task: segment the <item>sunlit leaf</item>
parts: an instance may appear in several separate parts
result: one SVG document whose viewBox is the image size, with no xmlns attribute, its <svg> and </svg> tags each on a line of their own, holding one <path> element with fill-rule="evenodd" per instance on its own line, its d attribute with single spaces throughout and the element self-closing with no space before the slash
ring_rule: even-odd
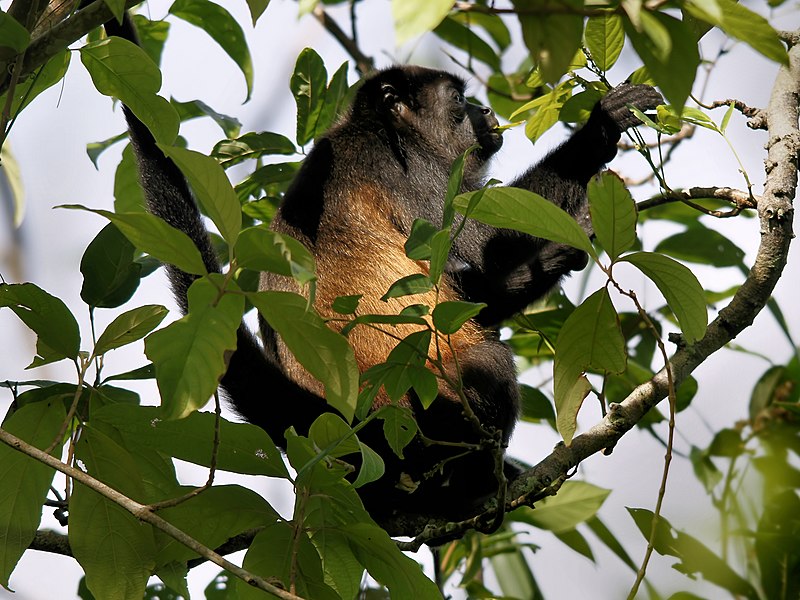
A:
<svg viewBox="0 0 800 600">
<path fill-rule="evenodd" d="M 587 235 L 573 217 L 557 206 L 538 195 L 523 189 L 499 187 L 483 190 L 483 195 L 480 201 L 468 215 L 472 218 L 496 227 L 513 229 L 539 237 L 566 244 L 585 251 L 595 258 L 596 253 Z M 456 209 L 463 214 L 467 211 L 471 198 L 479 192 L 472 192 L 456 197 L 455 202 Z"/>
<path fill-rule="evenodd" d="M 585 31 L 585 39 L 593 61 L 600 69 L 605 71 L 609 69 L 615 64 L 621 53 L 625 40 L 622 19 L 619 15 L 609 12 L 601 16 L 591 17 L 587 20 Z"/>
<path fill-rule="evenodd" d="M 306 48 L 301 52 L 296 61 L 295 68 L 290 80 L 290 87 L 295 99 L 297 110 L 297 142 L 301 147 L 312 140 L 317 130 L 317 123 L 323 110 L 326 98 L 327 74 L 324 63 L 320 56 L 312 48 Z"/>
<path fill-rule="evenodd" d="M 168 101 L 157 94 L 161 86 L 161 74 L 159 68 L 143 50 L 131 42 L 117 37 L 110 37 L 90 44 L 80 48 L 81 60 L 89 73 L 96 88 L 100 93 L 121 100 L 147 126 L 157 141 L 166 144 L 171 144 L 177 136 L 179 125 L 178 115 Z"/>
<path fill-rule="evenodd" d="M 449 12 L 455 3 L 455 0 L 392 0 L 391 5 L 395 25 L 396 41 L 397 45 L 401 45 L 416 36 L 432 30 L 438 26 Z"/>
</svg>

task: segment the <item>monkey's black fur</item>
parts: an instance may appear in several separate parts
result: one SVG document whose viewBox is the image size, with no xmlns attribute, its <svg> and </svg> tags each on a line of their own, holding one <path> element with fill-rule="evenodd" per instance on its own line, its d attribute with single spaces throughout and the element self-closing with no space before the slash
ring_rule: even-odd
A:
<svg viewBox="0 0 800 600">
<path fill-rule="evenodd" d="M 389 306 L 379 300 L 391 282 L 405 275 L 426 272 L 427 265 L 404 257 L 402 245 L 416 217 L 440 224 L 450 166 L 467 148 L 477 143 L 480 148 L 469 157 L 465 171 L 464 192 L 481 187 L 485 162 L 503 145 L 492 111 L 464 101 L 464 81 L 447 73 L 418 67 L 395 67 L 370 76 L 359 89 L 350 112 L 312 149 L 285 197 L 273 224 L 274 230 L 294 236 L 312 252 L 318 262 L 317 309 L 326 317 L 335 296 L 362 293 L 362 312 L 389 312 L 433 297 L 414 297 Z M 570 271 L 585 267 L 587 256 L 574 248 L 469 221 L 454 243 L 438 299 L 484 302 L 489 306 L 452 338 L 456 356 L 444 355 L 445 366 L 455 373 L 457 363 L 469 404 L 484 427 L 499 431 L 499 441 L 506 446 L 518 416 L 518 391 L 511 351 L 498 338 L 495 326 L 549 291 Z M 358 490 L 368 510 L 379 519 L 400 512 L 418 512 L 456 519 L 468 516 L 484 498 L 496 492 L 497 483 L 490 451 L 476 451 L 454 459 L 464 450 L 445 445 L 426 445 L 416 438 L 398 459 L 386 443 L 379 423 L 358 435 L 386 461 L 385 477 Z M 303 435 L 317 416 L 330 409 L 321 395 L 322 387 L 299 366 L 272 329 L 262 319 L 263 348 L 243 325 L 222 385 L 232 405 L 245 419 L 264 428 L 279 445 L 285 445 L 284 432 L 290 425 Z M 587 124 L 537 165 L 529 169 L 510 185 L 539 193 L 577 217 L 588 228 L 585 193 L 588 180 L 615 156 L 620 132 L 636 123 L 626 104 L 646 111 L 662 101 L 651 87 L 624 84 L 610 91 L 595 107 Z M 201 251 L 209 272 L 221 270 L 183 176 L 157 147 L 150 133 L 129 110 L 125 109 L 149 210 L 189 235 Z M 426 411 L 412 393 L 405 399 L 427 439 L 478 444 L 476 428 L 466 420 L 455 392 L 441 383 L 438 397 Z M 362 370 L 384 361 L 395 341 L 375 329 L 356 328 L 349 336 Z M 167 266 L 178 304 L 186 311 L 186 293 L 193 277 Z M 265 272 L 261 288 L 299 291 L 291 279 Z M 128 18 L 122 26 L 107 25 L 107 33 L 136 40 Z M 379 396 L 376 405 L 389 400 Z"/>
</svg>

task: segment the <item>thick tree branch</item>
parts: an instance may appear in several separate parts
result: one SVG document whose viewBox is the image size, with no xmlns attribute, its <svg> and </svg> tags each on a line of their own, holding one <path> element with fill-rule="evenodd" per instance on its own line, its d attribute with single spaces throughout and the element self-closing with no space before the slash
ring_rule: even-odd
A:
<svg viewBox="0 0 800 600">
<path fill-rule="evenodd" d="M 800 45 L 794 45 L 789 52 L 790 64 L 779 70 L 766 111 L 769 137 L 765 190 L 758 202 L 761 241 L 755 261 L 747 277 L 730 302 L 709 325 L 703 338 L 694 344 L 680 346 L 669 363 L 677 386 L 711 355 L 722 348 L 750 325 L 769 299 L 785 265 L 792 236 L 793 201 L 798 183 L 797 165 L 800 148 L 800 132 L 798 128 L 798 105 L 800 101 Z M 509 484 L 505 511 L 532 504 L 546 496 L 555 494 L 581 461 L 599 452 L 612 447 L 668 394 L 667 370 L 663 368 L 649 381 L 639 386 L 622 402 L 611 405 L 605 418 L 585 433 L 575 437 L 570 447 L 558 444 L 551 454 Z M 497 508 L 494 500 L 485 504 L 486 514 L 458 524 L 450 523 L 425 516 L 402 516 L 383 524 L 394 536 L 423 531 L 413 541 L 402 545 L 405 550 L 416 550 L 424 543 L 448 537 L 457 537 L 464 532 L 490 520 Z"/>
<path fill-rule="evenodd" d="M 151 511 L 149 507 L 133 500 L 81 470 L 72 467 L 4 430 L 0 427 L 0 441 L 17 450 L 65 474 L 122 507 L 138 519 L 148 523 L 212 562 L 249 584 L 286 600 L 303 600 L 297 596 L 273 585 L 263 578 L 241 568 L 230 562 Z"/>
</svg>

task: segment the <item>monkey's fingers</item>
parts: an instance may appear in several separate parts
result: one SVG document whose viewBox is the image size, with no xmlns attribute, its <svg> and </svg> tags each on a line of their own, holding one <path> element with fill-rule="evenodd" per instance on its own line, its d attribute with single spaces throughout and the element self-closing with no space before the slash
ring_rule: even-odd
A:
<svg viewBox="0 0 800 600">
<path fill-rule="evenodd" d="M 601 107 L 611 118 L 621 131 L 641 123 L 638 118 L 627 108 L 631 105 L 642 111 L 651 110 L 664 103 L 663 96 L 652 86 L 641 84 L 630 84 L 626 82 L 610 90 L 601 101 Z"/>
</svg>

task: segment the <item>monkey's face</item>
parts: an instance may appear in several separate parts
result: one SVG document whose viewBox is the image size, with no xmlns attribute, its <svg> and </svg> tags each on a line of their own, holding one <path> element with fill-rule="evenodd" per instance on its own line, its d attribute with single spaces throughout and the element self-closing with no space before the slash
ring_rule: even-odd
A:
<svg viewBox="0 0 800 600">
<path fill-rule="evenodd" d="M 406 149 L 418 149 L 428 157 L 439 156 L 450 163 L 476 143 L 480 148 L 474 155 L 482 163 L 499 150 L 503 142 L 501 134 L 495 130 L 499 123 L 490 109 L 467 101 L 465 97 L 465 81 L 446 72 L 417 67 L 395 67 L 381 72 L 366 81 L 360 90 L 356 99 L 353 117 L 372 125 L 382 132 L 394 134 Z"/>
</svg>

